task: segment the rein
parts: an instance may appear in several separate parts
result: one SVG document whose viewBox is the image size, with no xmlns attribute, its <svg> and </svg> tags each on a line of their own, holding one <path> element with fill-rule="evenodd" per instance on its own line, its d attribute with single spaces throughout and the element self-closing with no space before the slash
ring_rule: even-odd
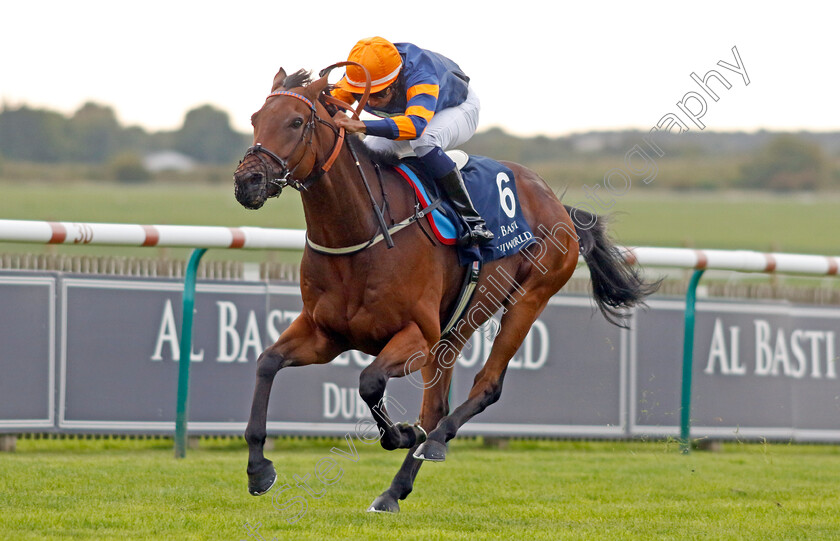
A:
<svg viewBox="0 0 840 541">
<path fill-rule="evenodd" d="M 336 127 L 318 116 L 314 103 L 308 98 L 300 94 L 286 90 L 281 90 L 269 94 L 266 99 L 279 96 L 287 96 L 303 101 L 310 109 L 310 119 L 304 132 L 292 153 L 294 154 L 298 146 L 304 140 L 306 133 L 310 131 L 310 138 L 306 145 L 311 145 L 311 139 L 315 121 L 322 123 L 331 129 L 336 136 L 333 148 L 329 156 L 320 169 L 319 174 L 311 175 L 302 182 L 291 178 L 292 171 L 288 167 L 287 160 L 282 159 L 274 153 L 257 144 L 247 149 L 245 156 L 255 155 L 268 172 L 268 165 L 259 153 L 265 153 L 281 166 L 281 178 L 269 181 L 282 191 L 282 188 L 288 186 L 300 192 L 307 189 L 313 181 L 329 171 L 337 159 L 345 139 L 345 129 Z M 328 95 L 323 96 L 326 101 L 344 109 L 352 111 L 357 120 L 367 101 L 370 91 L 371 80 L 368 70 L 361 64 L 351 61 L 345 61 L 336 63 L 323 69 L 318 75 L 323 78 L 327 77 L 334 68 L 352 65 L 356 65 L 362 69 L 366 78 L 364 94 L 355 110 L 348 104 L 338 99 Z M 359 166 L 360 172 L 364 181 L 364 174 Z M 389 246 L 393 245 L 388 237 Z M 360 166 L 357 158 L 356 165 Z"/>
<path fill-rule="evenodd" d="M 281 157 L 257 143 L 247 149 L 243 161 L 249 156 L 255 156 L 264 168 L 265 181 L 279 187 L 278 196 L 284 187 L 290 187 L 300 192 L 308 189 L 313 182 L 329 171 L 336 161 L 345 142 L 345 129 L 336 127 L 319 116 L 313 101 L 301 94 L 287 90 L 279 90 L 268 95 L 266 99 L 284 96 L 300 100 L 310 108 L 310 117 L 303 132 L 288 158 Z M 421 210 L 416 207 L 413 215 L 389 228 L 386 224 L 382 210 L 376 202 L 368 181 L 355 150 L 351 145 L 347 145 L 368 195 L 381 232 L 374 235 L 369 241 L 342 248 L 331 248 L 317 244 L 306 237 L 307 245 L 316 252 L 327 255 L 348 255 L 362 251 L 385 239 L 388 248 L 395 247 L 391 235 L 417 221 L 433 210 L 436 206 Z M 298 147 L 305 142 L 306 146 L 311 146 L 317 121 L 330 128 L 335 135 L 335 140 L 329 156 L 319 168 L 318 173 L 310 175 L 302 181 L 292 178 L 293 171 L 302 161 L 303 155 L 295 166 L 289 167 L 289 161 L 297 152 Z M 319 72 L 322 78 L 327 76 L 332 69 L 352 64 L 363 68 L 366 78 L 366 89 L 355 111 L 349 104 L 327 94 L 323 96 L 324 101 L 350 111 L 357 120 L 370 94 L 370 76 L 366 68 L 360 64 L 348 61 L 335 64 Z M 280 178 L 270 178 L 271 167 L 266 157 L 281 167 Z M 383 191 L 383 208 L 387 208 L 387 200 Z"/>
</svg>

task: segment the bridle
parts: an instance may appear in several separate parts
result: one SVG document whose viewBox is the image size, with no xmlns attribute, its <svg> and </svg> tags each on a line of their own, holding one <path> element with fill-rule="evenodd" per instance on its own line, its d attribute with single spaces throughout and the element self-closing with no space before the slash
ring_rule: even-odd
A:
<svg viewBox="0 0 840 541">
<path fill-rule="evenodd" d="M 300 192 L 308 189 L 313 182 L 329 171 L 337 159 L 344 142 L 346 133 L 344 128 L 338 128 L 320 117 L 312 100 L 301 94 L 287 90 L 279 90 L 268 95 L 266 100 L 276 97 L 285 96 L 297 99 L 305 103 L 310 108 L 310 116 L 298 141 L 286 160 L 257 143 L 247 149 L 240 165 L 250 156 L 255 156 L 262 165 L 264 177 L 267 183 L 278 187 L 278 192 L 273 197 L 279 196 L 283 188 L 288 186 Z M 332 151 L 322 165 L 316 169 L 302 181 L 292 178 L 293 172 L 304 158 L 305 152 L 294 166 L 290 167 L 288 162 L 296 153 L 301 144 L 311 147 L 317 121 L 333 130 L 335 137 Z M 363 66 L 355 62 L 346 61 L 334 64 L 324 69 L 318 75 L 325 78 L 335 68 L 350 65 L 356 65 L 362 69 L 366 77 L 366 85 L 365 92 L 356 109 L 348 104 L 329 95 L 324 95 L 323 99 L 327 102 L 352 112 L 356 120 L 367 102 L 370 91 L 370 76 L 368 70 Z M 273 160 L 280 168 L 280 177 L 275 179 L 271 173 L 273 169 L 267 159 Z"/>
<path fill-rule="evenodd" d="M 257 143 L 247 149 L 240 166 L 250 156 L 255 156 L 262 166 L 264 183 L 276 186 L 279 190 L 273 197 L 279 196 L 283 188 L 288 186 L 300 192 L 307 190 L 312 183 L 330 170 L 337 158 L 345 140 L 345 128 L 338 128 L 320 117 L 312 100 L 301 94 L 287 90 L 279 90 L 268 95 L 266 99 L 285 96 L 300 100 L 309 107 L 310 116 L 298 141 L 287 158 L 281 157 Z M 371 202 L 381 234 L 376 234 L 368 241 L 352 246 L 340 248 L 330 248 L 313 243 L 307 235 L 307 245 L 317 252 L 328 255 L 347 255 L 356 253 L 366 249 L 382 240 L 391 248 L 394 244 L 391 234 L 419 220 L 423 215 L 422 211 L 415 210 L 415 214 L 390 228 L 386 225 L 382 208 L 377 204 L 359 159 L 352 145 L 348 145 L 352 157 Z M 291 177 L 293 172 L 302 161 L 306 150 L 293 167 L 288 166 L 292 156 L 296 155 L 301 144 L 311 147 L 317 121 L 332 129 L 336 138 L 330 155 L 318 169 L 316 173 L 311 173 L 302 182 Z M 368 70 L 360 64 L 352 61 L 347 61 L 334 64 L 322 70 L 319 75 L 323 80 L 332 69 L 353 64 L 361 68 L 366 76 L 365 91 L 356 108 L 328 94 L 321 96 L 322 100 L 352 112 L 354 118 L 359 120 L 359 115 L 366 104 L 370 93 L 371 79 Z M 280 166 L 280 178 L 273 178 L 271 165 L 269 159 Z M 388 201 L 382 201 L 384 206 Z"/>
<path fill-rule="evenodd" d="M 310 108 L 310 116 L 297 143 L 286 159 L 281 157 L 257 143 L 247 149 L 241 163 L 250 156 L 255 156 L 262 164 L 267 182 L 278 187 L 278 196 L 284 187 L 290 187 L 298 191 L 304 191 L 319 177 L 328 172 L 337 159 L 345 138 L 345 129 L 336 127 L 319 116 L 313 102 L 303 95 L 286 90 L 281 90 L 268 95 L 266 99 L 282 96 L 288 96 L 303 101 Z M 335 135 L 335 139 L 332 151 L 326 161 L 318 168 L 316 173 L 310 175 L 302 181 L 292 178 L 292 174 L 302 160 L 303 155 L 293 167 L 289 167 L 289 159 L 297 154 L 298 148 L 305 142 L 306 147 L 311 147 L 317 121 L 330 128 Z M 273 170 L 267 158 L 274 161 L 280 168 L 279 178 L 270 178 L 275 175 L 268 174 Z"/>
</svg>

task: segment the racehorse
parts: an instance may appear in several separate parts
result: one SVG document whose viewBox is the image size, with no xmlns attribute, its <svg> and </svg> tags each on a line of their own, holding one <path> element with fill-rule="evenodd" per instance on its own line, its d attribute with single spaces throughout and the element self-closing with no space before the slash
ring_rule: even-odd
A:
<svg viewBox="0 0 840 541">
<path fill-rule="evenodd" d="M 551 297 L 569 281 L 581 253 L 589 266 L 595 303 L 611 323 L 622 324 L 623 310 L 642 303 L 658 284 L 645 282 L 636 269 L 627 264 L 607 237 L 603 220 L 591 213 L 564 205 L 536 173 L 516 163 L 502 162 L 515 173 L 520 207 L 535 236 L 527 248 L 482 266 L 471 302 L 451 331 L 442 336 L 442 324 L 453 312 L 468 268 L 460 265 L 454 248 L 437 241 L 416 209 L 414 190 L 380 156 L 372 155 L 358 137 L 346 137 L 331 121 L 336 109 L 327 93 L 327 74 L 312 82 L 309 72 L 301 70 L 288 76 L 281 67 L 262 108 L 252 116 L 254 141 L 234 174 L 235 197 L 241 205 L 254 210 L 289 186 L 300 191 L 305 216 L 307 241 L 300 267 L 300 286 L 303 304 L 301 315 L 258 357 L 255 390 L 245 437 L 249 447 L 248 473 L 250 494 L 259 495 L 269 491 L 277 479 L 276 469 L 264 454 L 268 401 L 274 379 L 279 369 L 327 363 L 344 351 L 355 349 L 376 357 L 360 374 L 359 393 L 371 411 L 384 449 L 410 449 L 390 486 L 369 506 L 368 511 L 399 512 L 398 500 L 407 498 L 423 460 L 444 461 L 448 442 L 466 422 L 499 399 L 507 365 Z M 472 333 L 498 311 L 503 314 L 489 357 L 476 377 L 467 400 L 449 413 L 448 395 L 454 359 Z M 415 376 L 418 370 L 423 381 L 423 396 L 418 425 L 395 424 L 389 416 L 383 396 L 390 377 Z M 367 91 L 354 114 L 359 114 L 367 97 Z M 385 220 L 394 225 L 387 234 Z"/>
</svg>

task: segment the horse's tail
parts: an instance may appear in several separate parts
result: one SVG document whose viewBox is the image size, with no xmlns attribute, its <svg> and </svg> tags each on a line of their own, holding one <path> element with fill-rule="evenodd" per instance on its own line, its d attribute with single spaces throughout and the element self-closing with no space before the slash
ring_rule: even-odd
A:
<svg viewBox="0 0 840 541">
<path fill-rule="evenodd" d="M 644 299 L 658 289 L 662 279 L 649 283 L 644 281 L 638 269 L 628 264 L 617 248 L 608 237 L 604 218 L 571 206 L 564 205 L 570 214 L 579 238 L 580 251 L 590 271 L 594 299 L 600 311 L 609 322 L 620 327 L 625 327 L 621 310 L 644 304 Z M 584 224 L 586 228 L 582 228 L 579 224 Z"/>
</svg>

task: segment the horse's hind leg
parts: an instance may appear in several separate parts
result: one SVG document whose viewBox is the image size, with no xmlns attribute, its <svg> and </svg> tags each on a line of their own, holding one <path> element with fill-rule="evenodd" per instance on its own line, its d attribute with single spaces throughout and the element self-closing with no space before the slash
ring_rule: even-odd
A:
<svg viewBox="0 0 840 541">
<path fill-rule="evenodd" d="M 424 381 L 436 383 L 424 388 L 423 400 L 421 408 L 420 425 L 426 432 L 431 432 L 448 412 L 449 404 L 448 396 L 451 379 L 452 367 L 444 368 L 436 363 L 421 369 Z M 412 456 L 421 443 L 417 443 L 409 450 L 405 459 L 390 485 L 388 489 L 375 499 L 367 510 L 374 512 L 400 512 L 398 500 L 404 500 L 412 490 L 414 481 L 423 461 Z"/>
<path fill-rule="evenodd" d="M 323 337 L 306 316 L 299 316 L 280 337 L 276 343 L 264 351 L 257 360 L 257 373 L 255 389 L 249 418 L 245 433 L 245 438 L 249 447 L 249 457 L 247 471 L 249 479 L 249 493 L 256 496 L 264 494 L 273 486 L 277 476 L 271 461 L 264 457 L 264 447 L 266 433 L 267 411 L 271 389 L 276 373 L 282 368 L 289 366 L 302 366 L 329 362 L 342 350 Z"/>
<path fill-rule="evenodd" d="M 549 295 L 538 295 L 536 291 L 529 291 L 529 295 L 521 299 L 506 312 L 502 318 L 499 332 L 495 339 L 491 352 L 485 365 L 475 378 L 474 383 L 467 400 L 439 422 L 436 428 L 428 434 L 427 441 L 416 450 L 414 457 L 422 460 L 435 461 L 444 461 L 446 452 L 446 442 L 453 438 L 460 427 L 473 417 L 498 400 L 502 390 L 502 385 L 507 365 L 525 338 L 531 326 L 546 305 Z"/>
</svg>

